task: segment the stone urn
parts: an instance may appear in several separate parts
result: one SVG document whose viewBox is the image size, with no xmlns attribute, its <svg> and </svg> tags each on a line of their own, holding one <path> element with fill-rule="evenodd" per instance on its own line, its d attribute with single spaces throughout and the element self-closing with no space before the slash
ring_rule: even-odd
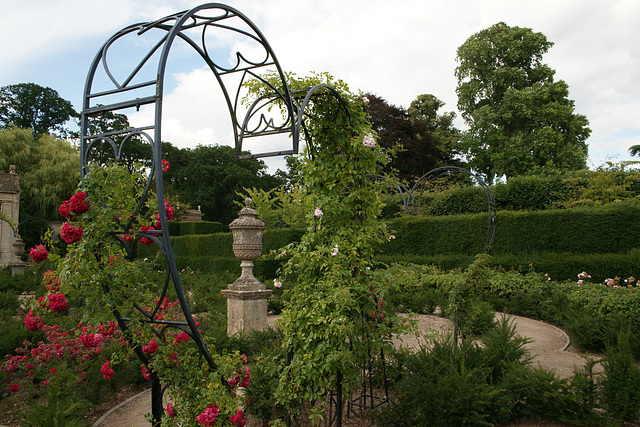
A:
<svg viewBox="0 0 640 427">
<path fill-rule="evenodd" d="M 227 299 L 227 316 L 228 324 L 227 331 L 230 336 L 251 330 L 262 330 L 268 328 L 267 317 L 268 298 L 272 295 L 272 290 L 267 290 L 265 285 L 261 284 L 253 275 L 253 261 L 259 257 L 262 251 L 262 234 L 265 228 L 265 222 L 258 217 L 258 212 L 251 208 L 252 200 L 248 198 L 245 201 L 245 207 L 239 211 L 238 216 L 229 226 L 233 236 L 233 251 L 236 257 L 241 260 L 241 276 L 221 292 Z"/>
<path fill-rule="evenodd" d="M 233 239 L 233 251 L 235 256 L 241 260 L 241 267 L 242 271 L 241 275 L 228 289 L 246 290 L 253 289 L 267 289 L 253 275 L 252 271 L 253 267 L 253 261 L 258 258 L 261 254 L 263 246 L 262 241 L 262 234 L 266 225 L 264 221 L 258 217 L 258 212 L 251 208 L 252 202 L 251 198 L 245 198 L 245 207 L 238 212 L 238 218 L 232 221 L 228 228 L 232 231 Z"/>
</svg>

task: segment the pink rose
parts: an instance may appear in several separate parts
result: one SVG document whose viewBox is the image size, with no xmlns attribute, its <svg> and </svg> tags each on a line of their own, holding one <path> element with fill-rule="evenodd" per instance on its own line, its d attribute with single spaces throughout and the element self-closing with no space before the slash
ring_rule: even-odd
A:
<svg viewBox="0 0 640 427">
<path fill-rule="evenodd" d="M 170 164 L 168 160 L 163 159 L 161 160 L 162 166 L 162 168 L 161 168 L 163 172 L 168 172 L 170 169 Z"/>
<path fill-rule="evenodd" d="M 367 147 L 373 148 L 376 144 L 375 140 L 372 134 L 370 133 L 366 135 L 363 140 L 363 144 Z"/>
</svg>

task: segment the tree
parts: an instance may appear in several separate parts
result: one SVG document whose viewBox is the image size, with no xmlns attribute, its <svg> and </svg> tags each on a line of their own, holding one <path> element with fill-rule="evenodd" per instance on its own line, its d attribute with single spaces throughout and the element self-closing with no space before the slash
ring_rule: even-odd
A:
<svg viewBox="0 0 640 427">
<path fill-rule="evenodd" d="M 9 165 L 16 165 L 16 173 L 21 175 L 20 183 L 21 187 L 21 218 L 34 217 L 57 220 L 63 219 L 59 216 L 58 208 L 62 201 L 69 198 L 77 188 L 80 177 L 80 163 L 79 154 L 67 141 L 55 138 L 46 134 L 37 139 L 33 135 L 28 129 L 20 129 L 14 128 L 0 131 L 0 170 L 8 171 Z"/>
<path fill-rule="evenodd" d="M 210 221 L 219 221 L 226 225 L 236 218 L 238 209 L 233 200 L 238 198 L 237 193 L 246 188 L 255 188 L 268 190 L 282 184 L 278 179 L 266 173 L 267 168 L 263 161 L 256 159 L 250 159 L 240 160 L 236 158 L 235 149 L 231 147 L 214 145 L 210 146 L 199 145 L 193 149 L 186 148 L 177 150 L 169 144 L 165 142 L 163 146 L 164 157 L 171 163 L 171 169 L 163 175 L 169 186 L 177 193 L 181 200 L 194 207 L 200 206 L 204 214 L 203 219 Z"/>
<path fill-rule="evenodd" d="M 134 168 L 134 163 L 139 163 L 150 164 L 153 157 L 151 146 L 149 143 L 144 143 L 140 136 L 135 135 L 125 140 L 127 133 L 113 134 L 108 136 L 116 145 L 117 148 L 121 150 L 121 157 L 120 161 L 125 164 L 131 172 Z M 88 118 L 88 131 L 90 135 L 106 134 L 125 130 L 131 128 L 127 116 L 123 114 L 107 111 Z M 90 152 L 89 159 L 101 164 L 105 164 L 116 159 L 113 149 L 107 146 L 108 142 L 104 141 L 96 145 L 95 149 Z"/>
<path fill-rule="evenodd" d="M 411 104 L 407 111 L 410 119 L 413 124 L 418 127 L 423 127 L 429 132 L 443 162 L 449 165 L 463 166 L 465 164 L 460 159 L 461 153 L 459 145 L 460 135 L 460 131 L 454 127 L 453 122 L 456 117 L 455 112 L 449 112 L 442 114 L 438 114 L 438 110 L 446 104 L 433 95 L 429 94 L 420 94 Z M 420 129 L 418 129 L 418 136 L 420 136 Z"/>
<path fill-rule="evenodd" d="M 578 170 L 586 167 L 587 151 L 586 140 L 590 133 L 587 117 L 574 113 L 574 102 L 568 99 L 568 85 L 562 80 L 554 81 L 555 71 L 542 62 L 542 57 L 553 44 L 541 33 L 537 33 L 528 28 L 510 27 L 502 22 L 469 37 L 457 50 L 458 67 L 455 72 L 458 79 L 458 107 L 470 129 L 463 135 L 462 148 L 473 169 L 485 175 L 489 182 L 503 175 L 507 178 L 521 174 L 535 173 L 543 168 L 552 168 L 560 170 Z"/>
<path fill-rule="evenodd" d="M 389 167 L 395 169 L 400 179 L 410 181 L 414 181 L 440 163 L 442 159 L 436 146 L 432 132 L 427 129 L 418 122 L 412 122 L 408 113 L 404 108 L 392 105 L 382 98 L 372 94 L 366 94 L 368 105 L 366 111 L 373 130 L 377 133 L 380 146 L 386 149 L 398 148 L 390 163 Z"/>
<path fill-rule="evenodd" d="M 636 156 L 640 155 L 640 145 L 633 145 L 635 146 L 631 146 L 628 151 L 631 155 L 632 156 Z"/>
<path fill-rule="evenodd" d="M 36 138 L 45 133 L 57 134 L 64 137 L 69 132 L 63 125 L 73 117 L 78 117 L 78 113 L 73 108 L 72 104 L 59 96 L 58 92 L 53 89 L 32 83 L 22 83 L 0 87 L 0 128 L 8 128 L 12 125 L 22 128 L 31 128 Z"/>
</svg>

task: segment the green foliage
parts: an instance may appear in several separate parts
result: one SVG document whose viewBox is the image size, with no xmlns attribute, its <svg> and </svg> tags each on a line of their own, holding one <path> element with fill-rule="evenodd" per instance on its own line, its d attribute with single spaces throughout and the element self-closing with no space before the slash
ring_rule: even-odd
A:
<svg viewBox="0 0 640 427">
<path fill-rule="evenodd" d="M 288 227 L 302 230 L 306 228 L 311 218 L 309 213 L 313 211 L 313 202 L 311 196 L 305 193 L 305 189 L 300 184 L 292 184 L 288 190 L 283 187 L 274 188 L 268 191 L 251 188 L 245 188 L 243 193 L 238 194 L 244 198 L 248 197 L 252 199 L 253 203 L 253 208 L 259 213 L 259 217 L 264 220 L 268 229 Z"/>
<path fill-rule="evenodd" d="M 458 66 L 455 73 L 458 80 L 458 107 L 470 128 L 462 139 L 462 147 L 469 160 L 470 167 L 484 175 L 490 184 L 497 177 L 504 175 L 509 179 L 514 176 L 539 172 L 544 169 L 578 170 L 586 167 L 587 149 L 586 140 L 590 133 L 587 117 L 574 113 L 574 102 L 568 99 L 568 86 L 563 80 L 553 81 L 554 71 L 547 65 L 542 63 L 542 57 L 553 44 L 541 33 L 536 33 L 527 28 L 511 27 L 501 22 L 470 36 L 457 50 Z"/>
<path fill-rule="evenodd" d="M 573 176 L 566 178 L 563 182 L 565 197 L 556 203 L 559 206 L 567 208 L 579 206 L 594 206 L 617 202 L 624 200 L 640 198 L 640 172 L 637 167 L 639 162 L 620 162 L 616 164 L 608 162 L 604 165 L 600 166 L 594 171 L 581 171 Z"/>
<path fill-rule="evenodd" d="M 562 174 L 556 173 L 547 173 L 543 175 L 517 176 L 511 178 L 506 182 L 499 182 L 490 187 L 499 214 L 505 211 L 533 211 L 557 208 L 568 208 L 584 206 L 594 206 L 640 198 L 640 175 L 638 170 L 630 167 L 634 162 L 621 162 L 617 164 L 608 163 L 606 167 L 602 166 L 595 171 L 585 170 Z M 483 189 L 478 186 L 462 185 L 458 184 L 443 187 L 431 185 L 427 188 L 424 198 L 421 202 L 421 213 L 425 215 L 453 215 L 471 213 L 487 212 L 487 198 Z"/>
<path fill-rule="evenodd" d="M 233 147 L 213 145 L 199 145 L 195 148 L 177 149 L 169 144 L 164 142 L 163 147 L 164 158 L 170 162 L 172 168 L 162 176 L 168 191 L 177 193 L 180 199 L 192 206 L 201 206 L 204 220 L 221 222 L 225 227 L 235 218 L 238 210 L 234 202 L 238 200 L 237 193 L 243 189 L 253 187 L 267 190 L 281 185 L 280 180 L 266 173 L 266 166 L 263 161 L 255 159 L 238 160 Z"/>
<path fill-rule="evenodd" d="M 391 374 L 397 378 L 391 403 L 381 411 L 380 425 L 396 426 L 469 425 L 501 425 L 523 418 L 545 419 L 588 424 L 599 421 L 592 408 L 584 405 L 587 394 L 587 378 L 578 374 L 570 379 L 559 379 L 554 373 L 531 367 L 530 357 L 524 345 L 527 341 L 516 334 L 514 325 L 506 318 L 501 318 L 497 327 L 485 335 L 479 344 L 467 339 L 458 347 L 450 337 L 436 341 L 429 349 L 423 348 L 416 352 L 394 352 L 392 359 Z"/>
<path fill-rule="evenodd" d="M 640 392 L 640 369 L 634 362 L 629 343 L 630 338 L 629 333 L 620 332 L 616 346 L 609 346 L 602 362 L 605 375 L 601 381 L 603 403 L 608 415 L 617 420 L 626 421 L 636 421 L 640 412 L 640 402 L 637 397 Z"/>
<path fill-rule="evenodd" d="M 487 382 L 487 367 L 473 363 L 480 349 L 469 341 L 464 341 L 460 347 L 449 338 L 435 343 L 430 351 L 422 349 L 414 354 L 404 354 L 402 358 L 402 379 L 394 386 L 394 398 L 390 404 L 382 410 L 380 420 L 382 426 L 401 426 L 492 425 L 492 413 L 500 409 L 496 403 L 499 398 L 500 390 L 492 387 Z"/>
<path fill-rule="evenodd" d="M 368 179 L 368 174 L 379 175 L 387 160 L 387 154 L 377 146 L 361 102 L 350 92 L 344 82 L 334 80 L 327 74 L 318 74 L 308 78 L 299 79 L 289 76 L 288 85 L 294 92 L 329 82 L 340 94 L 346 103 L 326 92 L 318 92 L 307 107 L 305 136 L 307 145 L 302 168 L 302 185 L 311 195 L 316 211 L 304 212 L 311 221 L 300 241 L 288 246 L 275 257 L 287 257 L 280 278 L 287 292 L 288 302 L 282 311 L 280 321 L 286 346 L 291 352 L 290 362 L 283 370 L 276 393 L 277 402 L 292 410 L 299 410 L 305 402 L 320 401 L 333 388 L 338 375 L 342 375 L 344 390 L 350 390 L 360 379 L 360 366 L 368 350 L 375 351 L 382 345 L 383 335 L 374 322 L 363 322 L 363 314 L 376 313 L 379 301 L 372 291 L 367 270 L 372 264 L 372 257 L 377 245 L 387 239 L 385 226 L 378 221 L 381 205 L 381 183 Z M 313 411 L 314 423 L 320 414 Z M 249 89 L 261 91 L 261 85 Z M 381 299 L 386 291 L 381 290 Z"/>
<path fill-rule="evenodd" d="M 10 165 L 16 165 L 16 173 L 20 175 L 21 199 L 21 220 L 33 216 L 56 220 L 60 219 L 58 208 L 62 200 L 68 198 L 76 189 L 80 174 L 79 161 L 79 154 L 67 141 L 55 138 L 46 134 L 36 139 L 29 130 L 12 128 L 0 131 L 0 170 L 8 171 Z"/>
<path fill-rule="evenodd" d="M 217 233 L 221 233 L 223 230 L 222 224 L 218 222 L 204 221 L 183 222 L 175 221 L 170 221 L 168 225 L 169 227 L 169 233 L 172 237 L 176 236 L 197 235 L 205 235 Z"/>
<path fill-rule="evenodd" d="M 86 426 L 83 415 L 88 406 L 88 402 L 77 394 L 73 392 L 75 386 L 72 374 L 68 372 L 59 372 L 55 379 L 46 386 L 44 396 L 47 399 L 43 405 L 33 405 L 28 408 L 22 413 L 24 418 L 21 425 L 27 427 L 65 427 Z"/>
<path fill-rule="evenodd" d="M 72 104 L 59 96 L 58 92 L 53 89 L 32 83 L 22 83 L 0 87 L 0 128 L 8 128 L 12 125 L 24 129 L 30 128 L 36 138 L 43 134 L 57 132 L 64 137 L 68 131 L 63 125 L 73 117 L 79 117 L 73 108 Z"/>
</svg>

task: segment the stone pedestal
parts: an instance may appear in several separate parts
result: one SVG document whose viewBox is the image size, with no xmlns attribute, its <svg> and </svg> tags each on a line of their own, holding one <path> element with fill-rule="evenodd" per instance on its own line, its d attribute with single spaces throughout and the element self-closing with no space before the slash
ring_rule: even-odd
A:
<svg viewBox="0 0 640 427">
<path fill-rule="evenodd" d="M 267 329 L 268 325 L 267 320 L 267 311 L 268 299 L 273 291 L 269 290 L 254 277 L 252 272 L 253 260 L 259 257 L 262 249 L 262 233 L 265 228 L 265 222 L 258 217 L 258 213 L 251 206 L 252 200 L 248 198 L 245 201 L 245 207 L 239 212 L 239 216 L 229 226 L 233 234 L 233 252 L 241 261 L 242 274 L 234 283 L 229 285 L 228 289 L 220 291 L 227 299 L 227 316 L 228 324 L 227 331 L 229 335 L 241 334 L 246 331 Z"/>
<path fill-rule="evenodd" d="M 227 314 L 228 324 L 227 331 L 229 335 L 241 334 L 245 331 L 260 330 L 266 329 L 268 325 L 267 320 L 267 311 L 268 299 L 271 295 L 273 291 L 267 289 L 257 290 L 237 290 L 228 289 L 220 291 L 227 299 Z"/>
</svg>

